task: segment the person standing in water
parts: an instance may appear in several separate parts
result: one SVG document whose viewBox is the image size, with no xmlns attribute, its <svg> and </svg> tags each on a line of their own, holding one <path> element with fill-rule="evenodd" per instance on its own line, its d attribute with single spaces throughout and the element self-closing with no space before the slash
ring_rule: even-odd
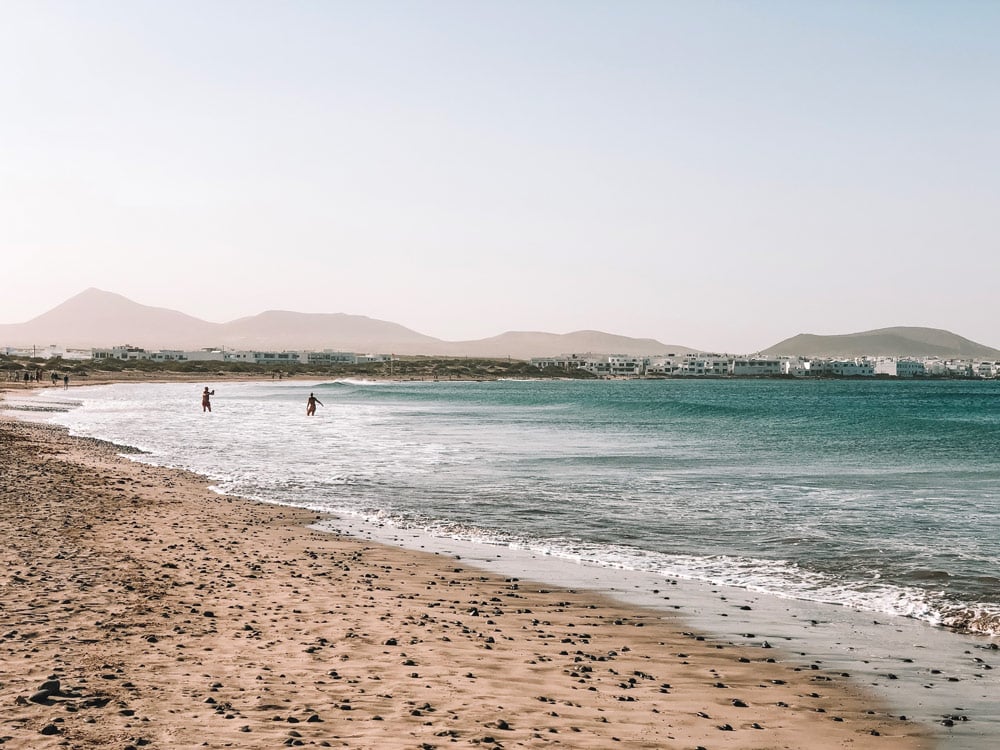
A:
<svg viewBox="0 0 1000 750">
<path fill-rule="evenodd" d="M 205 387 L 202 396 L 202 402 L 203 412 L 210 412 L 212 411 L 210 399 L 210 396 L 214 395 L 215 391 L 213 390 L 210 391 L 208 387 Z"/>
<path fill-rule="evenodd" d="M 315 413 L 317 404 L 323 405 L 321 401 L 312 393 L 311 392 L 307 400 L 307 408 L 306 412 L 307 416 L 313 416 Z"/>
</svg>

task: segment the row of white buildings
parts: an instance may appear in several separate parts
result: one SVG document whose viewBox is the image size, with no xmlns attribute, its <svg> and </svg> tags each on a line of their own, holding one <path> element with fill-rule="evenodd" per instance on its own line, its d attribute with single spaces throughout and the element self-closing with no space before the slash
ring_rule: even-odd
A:
<svg viewBox="0 0 1000 750">
<path fill-rule="evenodd" d="M 316 351 L 282 351 L 203 349 L 190 351 L 174 350 L 162 350 L 150 351 L 129 345 L 104 349 L 92 349 L 89 357 L 96 361 L 109 360 L 146 360 L 160 362 L 241 362 L 260 365 L 293 365 L 304 364 L 309 365 L 356 364 L 373 363 L 390 361 L 393 356 L 386 354 L 363 354 L 330 350 Z"/>
<path fill-rule="evenodd" d="M 1000 377 L 1000 361 L 974 359 L 908 358 L 899 357 L 819 358 L 745 356 L 699 353 L 695 354 L 667 354 L 656 356 L 573 354 L 531 359 L 530 364 L 540 369 L 555 368 L 567 371 L 580 369 L 605 378 L 651 377 L 726 377 L 781 376 L 808 377 L 812 376 L 865 377 L 885 376 L 902 378 L 927 377 L 981 378 L 991 379 Z M 239 362 L 260 365 L 352 365 L 392 361 L 391 354 L 363 354 L 333 350 L 303 351 L 231 350 L 209 348 L 196 350 L 148 350 L 128 345 L 109 348 L 82 349 L 34 348 L 29 350 L 2 348 L 0 354 L 79 360 L 146 360 L 158 362 Z"/>
<path fill-rule="evenodd" d="M 564 370 L 581 369 L 602 377 L 614 378 L 629 377 L 723 377 L 782 376 L 805 377 L 815 376 L 864 377 L 886 376 L 904 378 L 922 377 L 997 378 L 1000 374 L 1000 361 L 927 358 L 869 357 L 852 358 L 822 358 L 737 356 L 713 354 L 694 354 L 650 356 L 570 354 L 554 358 L 533 358 L 530 364 L 541 369 L 550 367 Z"/>
</svg>

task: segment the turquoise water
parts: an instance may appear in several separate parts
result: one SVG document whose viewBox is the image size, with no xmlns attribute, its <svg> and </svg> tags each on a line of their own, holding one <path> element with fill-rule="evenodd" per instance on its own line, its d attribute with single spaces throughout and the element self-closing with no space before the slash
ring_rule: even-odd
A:
<svg viewBox="0 0 1000 750">
<path fill-rule="evenodd" d="M 784 597 L 836 603 L 871 612 L 904 615 L 970 632 L 1000 634 L 1000 381 L 650 381 L 538 381 L 387 383 L 367 382 L 215 384 L 214 413 L 200 413 L 201 384 L 125 385 L 45 392 L 41 398 L 74 407 L 54 418 L 74 431 L 150 450 L 145 460 L 193 469 L 212 477 L 220 489 L 256 498 L 351 514 L 442 535 L 515 546 L 606 565 L 735 585 Z M 312 419 L 303 414 L 309 391 L 325 404 Z"/>
</svg>

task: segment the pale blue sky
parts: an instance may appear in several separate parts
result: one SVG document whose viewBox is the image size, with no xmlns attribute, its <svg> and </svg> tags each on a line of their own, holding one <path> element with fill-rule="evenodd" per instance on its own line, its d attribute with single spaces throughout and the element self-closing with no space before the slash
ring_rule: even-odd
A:
<svg viewBox="0 0 1000 750">
<path fill-rule="evenodd" d="M 893 325 L 929 325 L 1000 347 L 996 284 L 1000 272 L 1000 3 L 996 2 L 332 2 L 0 0 L 0 322 L 24 322 L 90 285 L 218 322 L 271 309 L 365 314 L 446 339 L 481 338 L 509 330 L 567 331 L 591 328 L 705 349 L 749 352 L 797 333 L 843 333 Z"/>
</svg>

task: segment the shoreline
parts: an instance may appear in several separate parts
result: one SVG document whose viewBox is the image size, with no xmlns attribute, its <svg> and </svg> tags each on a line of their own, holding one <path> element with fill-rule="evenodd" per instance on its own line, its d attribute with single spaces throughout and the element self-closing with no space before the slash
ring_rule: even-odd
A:
<svg viewBox="0 0 1000 750">
<path fill-rule="evenodd" d="M 690 633 L 683 618 L 624 604 L 591 592 L 558 588 L 489 573 L 438 553 L 412 551 L 306 527 L 322 519 L 315 512 L 214 494 L 203 477 L 126 460 L 117 447 L 70 436 L 63 429 L 0 417 L 3 470 L 4 575 L 0 605 L 4 672 L 0 677 L 0 702 L 14 708 L 0 726 L 6 748 L 117 744 L 263 747 L 284 742 L 350 747 L 516 746 L 729 748 L 798 747 L 807 735 L 813 748 L 933 748 L 929 728 L 891 716 L 886 705 L 847 677 L 798 668 L 798 661 L 777 649 L 766 652 Z M 59 692 L 34 701 L 43 682 L 59 679 Z"/>
</svg>

